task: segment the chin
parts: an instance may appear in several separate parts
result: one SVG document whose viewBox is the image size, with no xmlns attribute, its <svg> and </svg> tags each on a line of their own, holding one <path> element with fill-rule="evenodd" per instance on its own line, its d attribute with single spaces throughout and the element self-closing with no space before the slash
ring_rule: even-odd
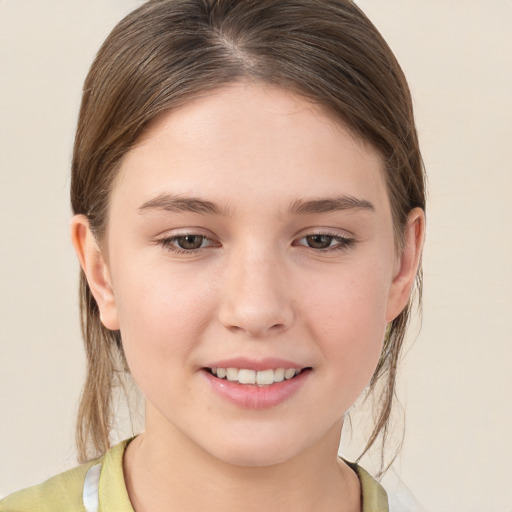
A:
<svg viewBox="0 0 512 512">
<path fill-rule="evenodd" d="M 255 447 L 251 450 L 247 449 L 236 449 L 236 447 L 232 447 L 227 454 L 225 450 L 221 453 L 212 454 L 217 458 L 228 464 L 243 467 L 266 467 L 278 465 L 286 462 L 294 457 L 298 453 L 293 451 L 288 452 L 287 450 L 277 449 L 275 447 L 267 449 L 261 445 Z"/>
<path fill-rule="evenodd" d="M 237 466 L 246 467 L 265 467 L 278 465 L 286 462 L 296 457 L 305 449 L 304 440 L 294 439 L 289 436 L 266 436 L 262 434 L 253 433 L 252 435 L 247 435 L 242 438 L 233 436 L 218 442 L 214 445 L 213 449 L 208 450 L 213 457 L 225 463 Z"/>
</svg>

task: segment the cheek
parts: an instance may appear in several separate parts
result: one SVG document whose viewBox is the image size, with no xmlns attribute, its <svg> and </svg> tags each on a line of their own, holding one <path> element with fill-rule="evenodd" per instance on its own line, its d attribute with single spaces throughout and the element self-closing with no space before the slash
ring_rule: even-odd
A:
<svg viewBox="0 0 512 512">
<path fill-rule="evenodd" d="M 354 263 L 338 269 L 334 272 L 316 273 L 313 281 L 307 279 L 302 281 L 301 285 L 303 297 L 307 300 L 307 310 L 314 312 L 314 316 L 321 316 L 327 328 L 355 334 L 373 326 L 385 325 L 387 302 L 391 281 L 391 272 L 387 271 L 380 262 L 376 261 L 370 264 Z"/>
<path fill-rule="evenodd" d="M 210 292 L 200 275 L 191 275 L 179 270 L 171 271 L 168 265 L 141 264 L 139 265 L 123 265 L 123 275 L 115 288 L 117 305 L 124 348 L 132 373 L 136 373 L 138 367 L 146 366 L 148 372 L 160 367 L 155 362 L 166 361 L 165 368 L 173 364 L 177 365 L 198 344 L 202 334 L 207 327 L 210 318 L 209 307 L 212 302 L 209 297 Z"/>
<path fill-rule="evenodd" d="M 331 274 L 324 279 L 317 279 L 315 286 L 309 286 L 308 292 L 303 295 L 308 298 L 303 310 L 308 319 L 308 324 L 314 338 L 320 340 L 319 344 L 325 358 L 328 358 L 347 382 L 353 382 L 355 387 L 363 389 L 372 375 L 380 356 L 386 328 L 386 309 L 390 278 L 377 261 L 374 265 L 350 265 L 350 269 L 346 271 L 342 269 L 336 274 Z"/>
</svg>

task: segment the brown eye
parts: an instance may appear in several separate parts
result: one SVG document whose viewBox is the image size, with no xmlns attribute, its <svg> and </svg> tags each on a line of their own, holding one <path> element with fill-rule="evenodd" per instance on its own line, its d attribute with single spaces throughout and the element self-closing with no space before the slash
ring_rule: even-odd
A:
<svg viewBox="0 0 512 512">
<path fill-rule="evenodd" d="M 220 247 L 220 244 L 209 238 L 207 236 L 193 233 L 186 233 L 181 235 L 171 236 L 157 240 L 158 245 L 159 245 L 168 251 L 172 253 L 184 255 L 193 255 L 209 248 Z"/>
<path fill-rule="evenodd" d="M 310 235 L 305 237 L 308 246 L 315 249 L 325 249 L 331 247 L 334 237 L 330 235 L 320 234 L 316 234 L 314 235 Z"/>
<path fill-rule="evenodd" d="M 328 233 L 316 233 L 309 235 L 307 235 L 294 242 L 294 245 L 306 247 L 313 251 L 324 254 L 331 253 L 348 249 L 356 244 L 356 240 L 342 235 L 332 234 Z"/>
<path fill-rule="evenodd" d="M 201 248 L 202 245 L 206 237 L 199 235 L 186 235 L 180 236 L 175 238 L 177 244 L 181 249 L 188 250 L 195 250 Z"/>
</svg>

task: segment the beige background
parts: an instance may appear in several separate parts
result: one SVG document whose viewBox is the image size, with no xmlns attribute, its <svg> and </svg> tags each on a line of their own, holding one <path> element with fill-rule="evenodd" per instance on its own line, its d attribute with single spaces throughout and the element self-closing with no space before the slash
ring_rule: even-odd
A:
<svg viewBox="0 0 512 512">
<path fill-rule="evenodd" d="M 407 417 L 405 448 L 393 469 L 427 512 L 512 512 L 512 498 L 512 210 L 512 2 L 508 0 L 389 0 L 360 0 L 360 4 L 390 43 L 408 76 L 415 101 L 419 131 L 429 178 L 428 240 L 425 252 L 425 295 L 423 328 L 404 361 L 400 390 Z M 68 237 L 69 208 L 68 197 L 70 155 L 82 82 L 95 52 L 115 22 L 141 2 L 133 0 L 0 0 L 0 387 L 0 497 L 74 465 L 73 421 L 84 368 L 77 313 L 77 266 Z"/>
</svg>

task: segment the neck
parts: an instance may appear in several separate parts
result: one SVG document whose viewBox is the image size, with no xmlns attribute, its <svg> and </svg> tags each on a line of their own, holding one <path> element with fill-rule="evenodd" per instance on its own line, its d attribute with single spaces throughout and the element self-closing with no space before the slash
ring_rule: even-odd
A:
<svg viewBox="0 0 512 512">
<path fill-rule="evenodd" d="M 285 510 L 300 512 L 336 510 L 342 512 L 356 512 L 360 510 L 360 489 L 357 477 L 352 470 L 336 457 L 341 428 L 339 424 L 328 438 L 305 450 L 291 460 L 278 464 L 260 467 L 250 467 L 231 464 L 212 456 L 180 433 L 148 428 L 129 445 L 126 451 L 123 464 L 128 493 L 136 512 L 157 512 L 172 509 L 186 511 L 217 510 L 228 512 L 241 510 L 275 512 Z"/>
</svg>

